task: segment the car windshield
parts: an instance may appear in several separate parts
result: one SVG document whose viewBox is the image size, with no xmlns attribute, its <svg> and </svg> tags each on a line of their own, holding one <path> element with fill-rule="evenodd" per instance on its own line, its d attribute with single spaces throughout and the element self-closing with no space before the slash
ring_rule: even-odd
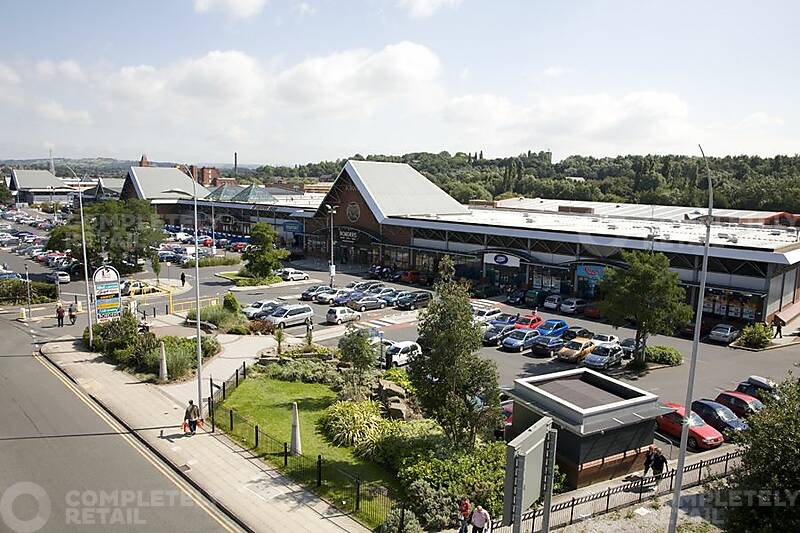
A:
<svg viewBox="0 0 800 533">
<path fill-rule="evenodd" d="M 727 326 L 718 326 L 714 328 L 715 333 L 716 332 L 726 334 L 729 332 L 729 327 Z"/>
<path fill-rule="evenodd" d="M 287 311 L 285 308 L 280 308 L 280 307 L 276 309 L 275 309 L 271 315 L 271 316 L 276 317 L 284 317 Z"/>
<path fill-rule="evenodd" d="M 582 349 L 583 345 L 582 344 L 578 342 L 573 341 L 568 343 L 564 346 L 568 349 L 573 350 L 578 350 Z"/>
<path fill-rule="evenodd" d="M 557 328 L 559 325 L 559 321 L 555 320 L 548 320 L 543 324 L 542 328 L 546 329 L 550 329 Z"/>
<path fill-rule="evenodd" d="M 611 337 L 608 335 L 603 334 L 599 334 L 594 337 L 594 338 L 600 342 L 606 342 L 611 340 Z"/>
<path fill-rule="evenodd" d="M 690 411 L 689 422 L 689 426 L 692 427 L 699 427 L 705 425 L 705 423 L 697 414 L 692 411 L 691 413 Z"/>
<path fill-rule="evenodd" d="M 724 406 L 720 406 L 716 408 L 716 410 L 718 415 L 721 420 L 728 422 L 735 420 L 737 417 L 730 409 Z"/>
<path fill-rule="evenodd" d="M 494 335 L 502 333 L 505 328 L 505 326 L 491 326 L 487 331 L 486 335 Z"/>
<path fill-rule="evenodd" d="M 759 411 L 764 408 L 764 404 L 759 400 L 754 398 L 750 403 L 750 407 L 755 411 Z"/>
<path fill-rule="evenodd" d="M 510 336 L 510 338 L 517 340 L 524 340 L 527 334 L 527 332 L 523 330 L 515 330 Z"/>
<path fill-rule="evenodd" d="M 386 354 L 391 355 L 398 354 L 401 348 L 401 347 L 396 344 L 389 346 L 386 350 Z"/>
<path fill-rule="evenodd" d="M 592 355 L 598 356 L 601 357 L 606 357 L 610 355 L 610 349 L 607 348 L 603 346 L 599 346 L 592 351 Z"/>
<path fill-rule="evenodd" d="M 628 339 L 624 339 L 621 343 L 621 346 L 625 346 L 626 347 L 635 345 L 635 339 L 630 338 L 626 338 Z"/>
</svg>

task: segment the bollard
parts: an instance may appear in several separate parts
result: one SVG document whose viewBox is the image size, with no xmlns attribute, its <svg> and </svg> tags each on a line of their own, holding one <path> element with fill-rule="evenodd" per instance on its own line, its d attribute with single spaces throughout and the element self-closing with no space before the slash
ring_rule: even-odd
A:
<svg viewBox="0 0 800 533">
<path fill-rule="evenodd" d="M 285 442 L 284 445 L 284 465 L 285 467 L 288 466 L 288 443 Z"/>
<path fill-rule="evenodd" d="M 239 370 L 237 367 L 235 374 L 235 386 L 238 387 L 239 383 Z"/>
<path fill-rule="evenodd" d="M 234 426 L 234 412 L 231 408 L 231 410 L 229 410 L 229 423 L 230 431 L 233 432 Z"/>
<path fill-rule="evenodd" d="M 259 446 L 259 426 L 257 425 L 255 425 L 255 448 L 258 448 Z"/>
<path fill-rule="evenodd" d="M 226 399 L 226 381 L 223 381 L 222 387 L 222 391 L 223 399 Z"/>
<path fill-rule="evenodd" d="M 208 412 L 210 419 L 211 417 L 212 425 L 212 432 L 214 431 L 213 412 L 213 400 L 212 396 L 208 396 Z"/>
<path fill-rule="evenodd" d="M 242 364 L 242 373 L 243 379 L 246 379 L 246 364 L 244 361 Z"/>
<path fill-rule="evenodd" d="M 317 487 L 320 487 L 322 482 L 322 459 L 321 455 L 318 455 L 317 464 Z"/>
<path fill-rule="evenodd" d="M 356 511 L 360 510 L 360 504 L 361 496 L 360 492 L 361 486 L 361 482 L 360 477 L 356 477 L 356 490 L 355 509 Z"/>
</svg>

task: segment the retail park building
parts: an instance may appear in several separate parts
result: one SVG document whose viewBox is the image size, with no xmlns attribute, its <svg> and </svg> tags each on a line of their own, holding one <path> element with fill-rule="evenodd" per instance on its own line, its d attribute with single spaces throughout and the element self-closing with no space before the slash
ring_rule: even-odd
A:
<svg viewBox="0 0 800 533">
<path fill-rule="evenodd" d="M 247 236 L 252 225 L 261 220 L 274 226 L 282 244 L 308 257 L 329 258 L 332 221 L 335 264 L 380 264 L 418 271 L 434 271 L 444 254 L 453 257 L 460 275 L 507 287 L 522 287 L 590 298 L 595 295 L 596 285 L 610 266 L 622 266 L 622 250 L 644 250 L 664 253 L 686 289 L 690 303 L 697 300 L 705 231 L 705 210 L 691 207 L 659 206 L 515 198 L 479 205 L 463 206 L 407 164 L 351 160 L 347 162 L 327 193 L 290 191 L 267 187 L 223 185 L 211 192 L 198 185 L 200 228 L 210 232 L 212 217 L 217 234 Z M 721 320 L 768 321 L 778 312 L 786 320 L 800 313 L 800 249 L 798 216 L 788 213 L 718 209 L 714 211 L 709 264 L 708 289 L 704 299 L 704 313 Z M 167 224 L 192 226 L 192 200 L 163 191 L 178 187 L 191 191 L 191 179 L 176 169 L 132 167 L 121 195 L 149 199 Z M 331 217 L 329 207 L 336 207 Z"/>
</svg>

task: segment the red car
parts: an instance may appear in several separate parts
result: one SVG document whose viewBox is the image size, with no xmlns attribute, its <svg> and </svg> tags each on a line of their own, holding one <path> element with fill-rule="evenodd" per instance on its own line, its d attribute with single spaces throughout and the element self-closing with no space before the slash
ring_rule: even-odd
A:
<svg viewBox="0 0 800 533">
<path fill-rule="evenodd" d="M 542 317 L 538 315 L 525 315 L 527 316 L 522 316 L 517 320 L 515 324 L 515 328 L 520 329 L 526 328 L 529 329 L 534 329 L 541 325 L 543 321 Z"/>
<path fill-rule="evenodd" d="M 420 273 L 417 271 L 403 271 L 400 277 L 400 281 L 406 283 L 411 283 L 409 284 L 417 283 L 420 279 Z"/>
<path fill-rule="evenodd" d="M 602 318 L 600 310 L 597 306 L 593 304 L 588 304 L 585 308 L 583 313 L 585 317 L 589 318 L 593 318 L 597 319 Z"/>
<path fill-rule="evenodd" d="M 714 401 L 727 407 L 739 417 L 744 418 L 756 413 L 764 408 L 764 404 L 756 398 L 750 395 L 736 391 L 725 391 L 718 394 Z"/>
<path fill-rule="evenodd" d="M 236 242 L 231 246 L 231 250 L 235 252 L 242 252 L 248 244 L 244 242 Z"/>
<path fill-rule="evenodd" d="M 718 430 L 707 424 L 694 412 L 690 410 L 689 424 L 688 447 L 694 449 L 708 449 L 716 447 L 722 444 L 724 437 Z M 674 409 L 674 411 L 657 417 L 656 420 L 659 431 L 677 440 L 680 440 L 682 424 L 685 411 L 684 406 L 674 403 L 666 403 L 665 406 Z"/>
</svg>

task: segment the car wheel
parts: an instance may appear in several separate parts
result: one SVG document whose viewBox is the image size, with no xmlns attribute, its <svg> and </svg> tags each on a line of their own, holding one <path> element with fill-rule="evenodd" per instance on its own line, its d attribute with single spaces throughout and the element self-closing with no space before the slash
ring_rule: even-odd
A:
<svg viewBox="0 0 800 533">
<path fill-rule="evenodd" d="M 687 443 L 689 448 L 694 450 L 698 449 L 698 445 L 697 440 L 693 437 L 689 437 Z"/>
<path fill-rule="evenodd" d="M 284 323 L 280 322 L 282 323 L 278 323 L 277 326 L 278 329 L 284 329 Z"/>
<path fill-rule="evenodd" d="M 366 311 L 366 307 L 362 305 L 359 310 L 360 312 L 364 312 Z"/>
<path fill-rule="evenodd" d="M 307 275 L 303 277 L 303 280 L 308 280 L 309 278 L 309 276 Z"/>
<path fill-rule="evenodd" d="M 342 320 L 341 319 L 337 319 L 336 323 L 337 325 L 341 325 L 342 324 Z"/>
<path fill-rule="evenodd" d="M 410 310 L 414 310 L 416 309 L 416 305 L 415 304 L 411 304 L 410 306 Z"/>
<path fill-rule="evenodd" d="M 386 306 L 386 304 L 385 303 L 381 303 L 380 305 L 380 309 L 384 309 Z"/>
</svg>

